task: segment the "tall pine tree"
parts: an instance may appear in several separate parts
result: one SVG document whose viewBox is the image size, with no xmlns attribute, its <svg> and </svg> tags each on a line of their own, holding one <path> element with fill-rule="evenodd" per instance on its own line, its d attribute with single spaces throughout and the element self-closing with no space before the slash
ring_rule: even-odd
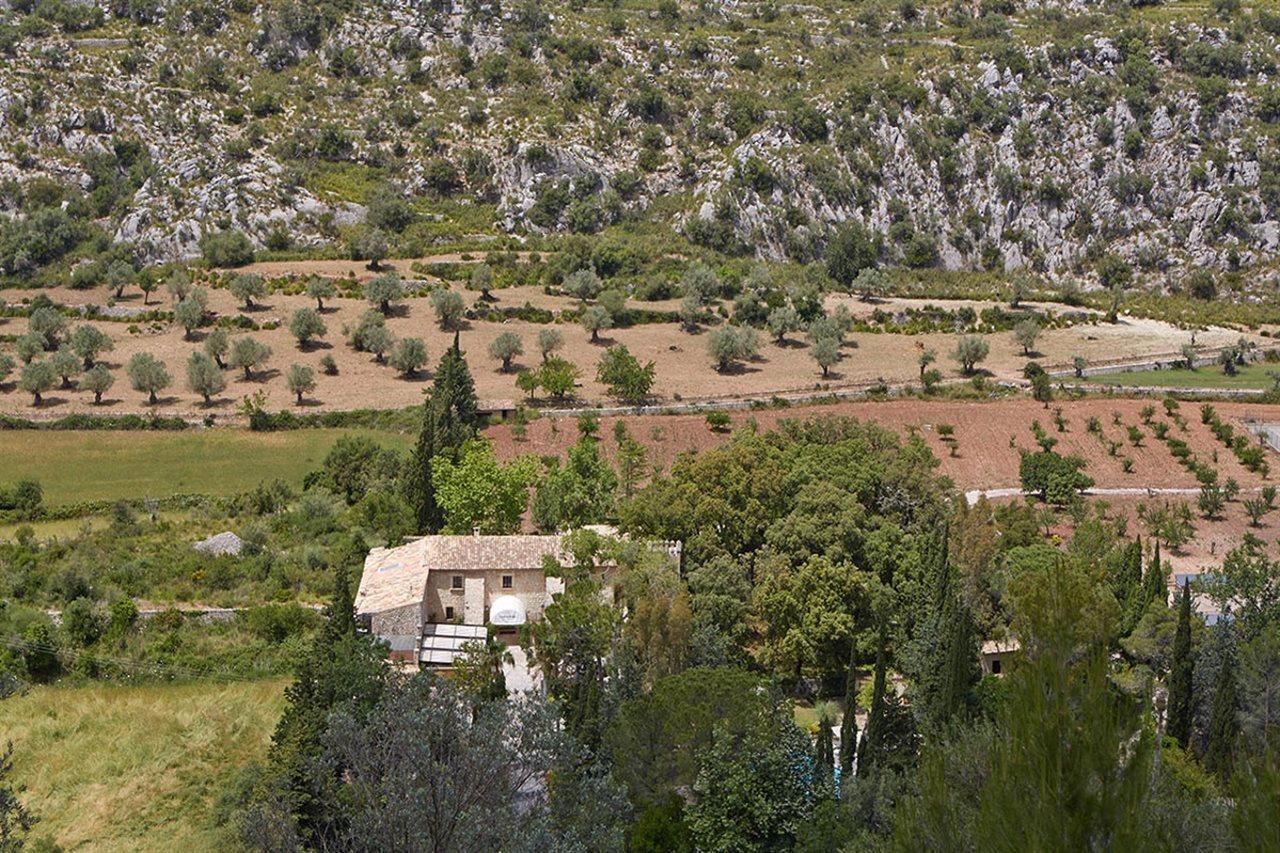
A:
<svg viewBox="0 0 1280 853">
<path fill-rule="evenodd" d="M 1168 714 L 1167 733 L 1184 748 L 1188 745 L 1191 733 L 1194 708 L 1192 685 L 1194 662 L 1191 640 L 1191 607 L 1189 585 L 1189 581 L 1183 586 L 1178 620 L 1172 652 L 1172 660 L 1168 688 Z"/>
<path fill-rule="evenodd" d="M 456 332 L 453 344 L 443 355 L 437 369 L 432 391 L 424 405 L 422 426 L 405 481 L 406 499 L 414 509 L 418 531 L 424 534 L 436 533 L 443 525 L 443 514 L 436 500 L 432 477 L 433 460 L 439 455 L 448 453 L 456 462 L 458 449 L 468 440 L 474 437 L 479 425 L 478 405 L 473 378 L 460 348 L 460 337 Z"/>
<path fill-rule="evenodd" d="M 1228 648 L 1223 658 L 1215 687 L 1208 728 L 1208 739 L 1203 759 L 1206 766 L 1224 778 L 1229 776 L 1232 769 L 1235 746 L 1239 732 L 1237 687 L 1235 677 L 1235 648 Z"/>
</svg>

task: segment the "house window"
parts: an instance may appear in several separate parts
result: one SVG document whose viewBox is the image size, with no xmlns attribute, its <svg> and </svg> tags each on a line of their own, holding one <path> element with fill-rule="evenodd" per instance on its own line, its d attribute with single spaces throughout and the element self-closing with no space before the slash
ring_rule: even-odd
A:
<svg viewBox="0 0 1280 853">
<path fill-rule="evenodd" d="M 994 658 L 991 663 L 991 668 L 992 674 L 997 675 L 1001 674 L 1002 669 L 1001 666 L 1001 662 L 999 658 Z"/>
<path fill-rule="evenodd" d="M 454 590 L 462 590 L 464 586 L 463 576 L 459 575 L 453 575 L 451 579 L 451 588 Z"/>
<path fill-rule="evenodd" d="M 445 620 L 448 622 L 452 622 L 455 617 L 455 611 L 453 607 L 447 606 L 445 609 Z"/>
<path fill-rule="evenodd" d="M 503 575 L 501 579 L 501 587 L 504 589 L 511 589 L 513 586 L 513 576 L 509 575 Z"/>
</svg>

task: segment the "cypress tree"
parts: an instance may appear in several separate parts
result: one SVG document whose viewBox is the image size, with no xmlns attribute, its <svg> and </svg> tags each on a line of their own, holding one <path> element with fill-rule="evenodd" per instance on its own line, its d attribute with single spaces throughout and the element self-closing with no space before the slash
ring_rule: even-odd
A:
<svg viewBox="0 0 1280 853">
<path fill-rule="evenodd" d="M 846 682 L 844 713 L 841 725 L 841 737 L 839 758 L 842 783 L 852 778 L 854 761 L 857 747 L 858 729 L 856 721 L 857 695 L 856 654 L 856 646 L 851 643 L 848 670 Z"/>
<path fill-rule="evenodd" d="M 833 737 L 831 729 L 832 720 L 829 714 L 823 712 L 819 717 L 819 729 L 815 747 L 816 773 L 819 777 L 825 780 L 830 780 L 832 776 L 835 762 Z"/>
<path fill-rule="evenodd" d="M 966 713 L 970 707 L 974 687 L 980 679 L 979 653 L 976 630 L 969 609 L 952 596 L 946 611 L 948 617 L 944 676 L 934 703 L 934 725 L 944 726 L 957 716 Z"/>
<path fill-rule="evenodd" d="M 453 344 L 443 355 L 438 365 L 431 395 L 423 406 L 423 422 L 406 479 L 406 499 L 414 509 L 419 533 L 429 534 L 437 532 L 443 525 L 443 514 L 437 503 L 432 478 L 432 463 L 436 456 L 446 452 L 454 457 L 463 443 L 475 436 L 479 420 L 474 381 L 460 348 L 460 340 L 456 332 Z"/>
<path fill-rule="evenodd" d="M 1194 664 L 1191 642 L 1189 581 L 1183 587 L 1178 621 L 1174 641 L 1168 691 L 1168 714 L 1167 733 L 1184 748 L 1188 745 L 1191 733 L 1194 706 L 1192 691 L 1192 680 Z"/>
<path fill-rule="evenodd" d="M 883 736 L 887 662 L 887 630 L 884 618 L 881 617 L 878 634 L 872 698 L 864 737 L 857 757 L 859 774 L 873 771 L 880 757 L 880 742 Z"/>
<path fill-rule="evenodd" d="M 1203 758 L 1206 766 L 1224 778 L 1229 775 L 1232 767 L 1235 746 L 1239 731 L 1237 688 L 1235 678 L 1235 658 L 1234 649 L 1229 649 L 1223 659 L 1215 688 L 1209 723 L 1208 740 Z"/>
<path fill-rule="evenodd" d="M 1167 604 L 1168 595 L 1166 578 L 1160 555 L 1159 542 L 1154 546 L 1152 559 L 1148 564 L 1144 582 L 1144 592 L 1142 598 L 1142 606 L 1139 616 L 1154 601 L 1158 600 Z"/>
</svg>

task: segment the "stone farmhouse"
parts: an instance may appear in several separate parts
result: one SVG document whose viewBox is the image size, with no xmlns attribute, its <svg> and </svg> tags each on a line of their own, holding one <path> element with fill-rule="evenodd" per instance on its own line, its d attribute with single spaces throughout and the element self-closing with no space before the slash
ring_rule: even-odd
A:
<svg viewBox="0 0 1280 853">
<path fill-rule="evenodd" d="M 474 535 L 434 535 L 421 537 L 395 547 L 373 549 L 367 556 L 355 601 L 358 620 L 364 629 L 390 644 L 392 661 L 409 667 L 449 668 L 464 643 L 484 640 L 491 630 L 508 647 L 518 646 L 520 625 L 539 619 L 554 595 L 563 591 L 563 579 L 545 575 L 544 564 L 548 556 L 566 567 L 574 564 L 564 535 Z M 611 600 L 611 572 L 617 567 L 608 563 L 595 567 Z M 657 543 L 672 559 L 679 560 L 681 543 Z M 592 527 L 599 534 L 614 535 L 612 528 Z"/>
</svg>

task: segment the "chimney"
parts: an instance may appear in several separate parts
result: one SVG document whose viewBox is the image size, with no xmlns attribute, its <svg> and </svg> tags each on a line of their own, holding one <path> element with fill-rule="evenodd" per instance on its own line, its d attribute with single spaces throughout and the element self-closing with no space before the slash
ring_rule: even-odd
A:
<svg viewBox="0 0 1280 853">
<path fill-rule="evenodd" d="M 481 534 L 481 528 L 480 524 L 473 524 L 473 537 L 479 537 Z"/>
</svg>

